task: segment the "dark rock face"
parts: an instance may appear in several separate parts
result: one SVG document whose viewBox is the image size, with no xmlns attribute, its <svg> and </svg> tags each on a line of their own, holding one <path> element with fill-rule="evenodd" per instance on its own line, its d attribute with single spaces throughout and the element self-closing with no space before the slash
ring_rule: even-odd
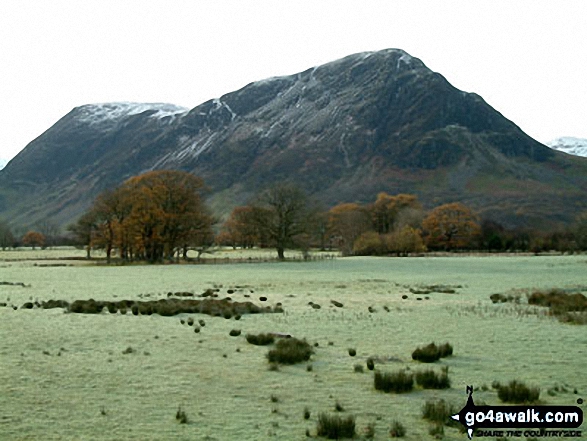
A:
<svg viewBox="0 0 587 441">
<path fill-rule="evenodd" d="M 357 54 L 293 75 L 259 81 L 188 110 L 169 105 L 142 105 L 123 103 L 83 106 L 73 110 L 25 148 L 0 174 L 0 216 L 8 216 L 24 226 L 47 218 L 64 225 L 83 212 L 99 192 L 139 173 L 154 169 L 181 169 L 201 176 L 210 188 L 209 202 L 218 214 L 226 214 L 236 205 L 244 204 L 256 192 L 273 183 L 286 180 L 296 182 L 328 206 L 343 201 L 371 201 L 379 191 L 416 193 L 426 206 L 462 200 L 487 215 L 511 225 L 569 220 L 587 206 L 581 195 L 587 188 L 587 160 L 559 154 L 530 138 L 477 95 L 456 90 L 442 76 L 429 70 L 421 61 L 400 50 L 391 49 L 378 52 Z"/>
</svg>

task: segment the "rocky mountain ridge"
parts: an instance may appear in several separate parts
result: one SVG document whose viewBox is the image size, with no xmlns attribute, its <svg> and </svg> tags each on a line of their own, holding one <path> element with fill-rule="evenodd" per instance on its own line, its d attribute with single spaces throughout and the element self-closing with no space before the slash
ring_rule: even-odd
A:
<svg viewBox="0 0 587 441">
<path fill-rule="evenodd" d="M 82 213 L 98 193 L 144 171 L 159 169 L 180 169 L 202 176 L 209 188 L 208 200 L 217 215 L 225 215 L 235 206 L 245 203 L 258 191 L 278 182 L 295 181 L 326 207 L 340 202 L 373 200 L 379 191 L 415 193 L 428 208 L 445 202 L 464 201 L 484 215 L 509 225 L 554 224 L 567 221 L 587 206 L 582 195 L 587 187 L 587 161 L 556 152 L 529 137 L 476 94 L 462 92 L 451 85 L 443 76 L 430 70 L 418 59 L 398 49 L 357 54 L 291 75 L 258 81 L 188 110 L 176 106 L 112 103 L 77 107 L 27 146 L 0 174 L 0 214 L 21 225 L 48 219 L 64 226 Z"/>
</svg>

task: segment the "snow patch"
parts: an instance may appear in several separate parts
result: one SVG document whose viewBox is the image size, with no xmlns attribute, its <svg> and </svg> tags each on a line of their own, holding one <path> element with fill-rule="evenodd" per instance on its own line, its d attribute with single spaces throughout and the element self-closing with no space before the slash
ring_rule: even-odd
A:
<svg viewBox="0 0 587 441">
<path fill-rule="evenodd" d="M 78 108 L 78 112 L 76 116 L 79 121 L 87 123 L 91 125 L 111 122 L 115 122 L 120 119 L 128 116 L 140 114 L 147 111 L 155 111 L 150 117 L 160 119 L 167 117 L 175 117 L 187 113 L 189 109 L 171 104 L 161 103 L 144 103 L 122 102 L 113 102 L 109 103 L 101 103 L 85 105 Z"/>
</svg>

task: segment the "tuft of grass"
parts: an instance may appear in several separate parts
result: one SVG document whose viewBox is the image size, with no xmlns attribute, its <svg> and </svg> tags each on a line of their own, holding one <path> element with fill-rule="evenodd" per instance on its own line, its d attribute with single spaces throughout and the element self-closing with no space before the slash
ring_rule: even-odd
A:
<svg viewBox="0 0 587 441">
<path fill-rule="evenodd" d="M 295 338 L 286 339 L 280 340 L 276 343 L 276 347 L 268 352 L 267 357 L 270 363 L 290 364 L 294 364 L 306 361 L 308 361 L 313 353 L 313 349 L 306 340 L 302 340 Z"/>
<path fill-rule="evenodd" d="M 450 388 L 450 381 L 448 377 L 448 367 L 445 367 L 441 373 L 437 373 L 430 369 L 425 371 L 417 372 L 415 375 L 416 383 L 420 386 L 425 389 L 445 389 Z"/>
<path fill-rule="evenodd" d="M 445 400 L 441 399 L 434 399 L 432 400 L 427 400 L 422 409 L 422 417 L 434 423 L 441 425 L 447 424 L 452 422 L 450 416 L 457 413 L 456 409 L 452 406 L 448 404 Z"/>
<path fill-rule="evenodd" d="M 405 436 L 406 434 L 406 430 L 404 426 L 398 421 L 394 421 L 390 429 L 389 434 L 391 438 L 400 438 Z"/>
<path fill-rule="evenodd" d="M 188 420 L 187 415 L 182 409 L 180 405 L 176 413 L 176 420 L 178 420 L 180 424 L 187 424 Z"/>
<path fill-rule="evenodd" d="M 372 371 L 374 370 L 374 365 L 375 367 L 374 360 L 372 358 L 368 358 L 366 362 L 367 368 Z"/>
<path fill-rule="evenodd" d="M 362 373 L 364 372 L 364 368 L 362 364 L 355 364 L 354 367 L 354 372 L 357 373 Z"/>
<path fill-rule="evenodd" d="M 392 373 L 387 373 L 375 372 L 374 379 L 374 385 L 375 389 L 385 392 L 404 393 L 412 391 L 414 382 L 413 375 L 408 373 L 404 370 L 400 370 Z"/>
<path fill-rule="evenodd" d="M 272 344 L 274 343 L 275 339 L 273 335 L 266 333 L 262 333 L 258 334 L 246 334 L 245 338 L 246 338 L 247 342 L 251 344 L 260 346 Z"/>
<path fill-rule="evenodd" d="M 513 380 L 506 386 L 499 385 L 497 388 L 498 396 L 501 401 L 509 403 L 519 403 L 519 404 L 536 402 L 539 398 L 540 392 L 540 388 L 530 387 L 526 386 L 523 382 L 517 380 Z"/>
<path fill-rule="evenodd" d="M 366 439 L 373 439 L 375 435 L 375 423 L 371 422 L 369 423 L 368 423 L 364 430 L 364 435 Z"/>
<path fill-rule="evenodd" d="M 241 334 L 241 330 L 239 329 L 232 329 L 229 333 L 230 336 L 235 337 L 239 336 Z"/>
<path fill-rule="evenodd" d="M 340 412 L 344 412 L 345 410 L 343 406 L 338 402 L 340 401 L 336 401 L 335 404 L 335 411 Z"/>
<path fill-rule="evenodd" d="M 325 413 L 320 413 L 318 418 L 317 429 L 317 436 L 324 437 L 331 439 L 337 439 L 352 438 L 356 435 L 355 428 L 355 416 L 349 416 L 345 418 L 336 415 L 329 415 Z"/>
<path fill-rule="evenodd" d="M 303 418 L 306 420 L 310 419 L 311 413 L 308 407 L 305 407 L 303 413 Z"/>
<path fill-rule="evenodd" d="M 431 343 L 426 346 L 420 347 L 413 351 L 412 355 L 412 359 L 418 361 L 426 363 L 431 363 L 436 361 L 441 358 L 449 356 L 453 354 L 453 347 L 449 343 L 445 343 L 439 346 L 438 347 L 435 343 Z"/>
</svg>

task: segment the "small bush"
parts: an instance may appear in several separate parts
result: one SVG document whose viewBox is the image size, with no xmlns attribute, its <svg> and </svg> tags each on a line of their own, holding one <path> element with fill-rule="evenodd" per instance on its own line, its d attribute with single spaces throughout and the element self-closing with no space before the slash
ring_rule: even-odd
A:
<svg viewBox="0 0 587 441">
<path fill-rule="evenodd" d="M 340 412 L 344 412 L 345 409 L 344 408 L 337 400 L 335 403 L 335 411 Z"/>
<path fill-rule="evenodd" d="M 403 393 L 411 391 L 413 388 L 413 375 L 408 373 L 404 370 L 391 373 L 387 373 L 375 372 L 374 379 L 374 385 L 375 389 L 385 392 Z"/>
<path fill-rule="evenodd" d="M 232 329 L 229 333 L 230 336 L 235 337 L 240 335 L 241 334 L 241 330 L 237 329 Z"/>
<path fill-rule="evenodd" d="M 523 383 L 514 379 L 506 386 L 499 385 L 497 389 L 499 399 L 504 402 L 511 403 L 528 403 L 535 402 L 539 399 L 540 392 L 539 388 L 528 387 Z"/>
<path fill-rule="evenodd" d="M 355 416 L 349 416 L 345 418 L 336 415 L 329 415 L 325 413 L 320 413 L 318 418 L 317 429 L 317 435 L 323 437 L 330 439 L 334 439 L 353 438 L 355 435 Z"/>
<path fill-rule="evenodd" d="M 303 418 L 306 420 L 310 419 L 311 413 L 308 407 L 305 407 L 303 413 Z"/>
<path fill-rule="evenodd" d="M 366 362 L 367 368 L 372 371 L 374 370 L 374 360 L 372 358 L 368 358 Z"/>
<path fill-rule="evenodd" d="M 267 356 L 269 363 L 293 364 L 309 360 L 310 356 L 313 354 L 313 350 L 309 343 L 305 339 L 302 340 L 295 338 L 286 339 L 280 340 L 276 343 L 276 347 L 268 352 Z"/>
<path fill-rule="evenodd" d="M 406 430 L 404 426 L 398 421 L 394 421 L 392 424 L 389 434 L 391 438 L 400 438 L 405 436 L 406 432 Z"/>
<path fill-rule="evenodd" d="M 356 356 L 356 350 L 353 348 L 349 348 L 348 351 L 349 355 L 352 357 Z"/>
<path fill-rule="evenodd" d="M 364 368 L 362 364 L 355 364 L 354 367 L 354 372 L 357 373 L 362 373 L 364 372 Z"/>
<path fill-rule="evenodd" d="M 443 370 L 441 373 L 437 373 L 430 369 L 425 371 L 417 372 L 415 375 L 416 383 L 420 386 L 425 389 L 445 389 L 450 387 L 450 381 L 448 377 L 448 369 Z"/>
<path fill-rule="evenodd" d="M 258 345 L 260 346 L 272 344 L 274 343 L 275 339 L 273 335 L 266 333 L 261 333 L 256 335 L 254 334 L 246 334 L 245 338 L 246 338 L 247 342 L 254 345 Z"/>
</svg>

